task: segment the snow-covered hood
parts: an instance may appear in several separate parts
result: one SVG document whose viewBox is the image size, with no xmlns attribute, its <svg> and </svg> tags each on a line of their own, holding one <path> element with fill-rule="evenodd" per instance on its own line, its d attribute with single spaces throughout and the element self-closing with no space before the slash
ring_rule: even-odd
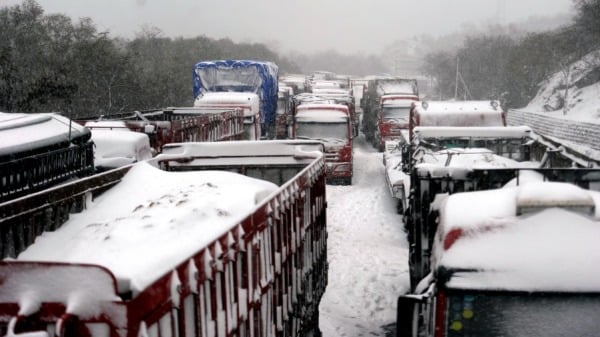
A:
<svg viewBox="0 0 600 337">
<path fill-rule="evenodd" d="M 432 263 L 434 267 L 453 271 L 447 286 L 452 288 L 521 290 L 528 291 L 600 291 L 600 272 L 597 267 L 600 262 L 600 251 L 596 243 L 600 237 L 600 215 L 597 207 L 590 212 L 573 211 L 577 205 L 599 205 L 600 193 L 581 189 L 575 185 L 553 182 L 530 182 L 519 186 L 493 190 L 453 194 L 441 202 L 439 227 L 436 236 Z M 519 207 L 534 201 L 539 206 L 537 211 L 519 215 Z"/>
</svg>

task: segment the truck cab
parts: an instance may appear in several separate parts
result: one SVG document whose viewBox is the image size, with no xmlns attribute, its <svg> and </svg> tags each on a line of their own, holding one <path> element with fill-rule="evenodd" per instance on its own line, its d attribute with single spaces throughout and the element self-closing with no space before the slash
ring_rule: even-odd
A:
<svg viewBox="0 0 600 337">
<path fill-rule="evenodd" d="M 377 77 L 367 81 L 367 90 L 364 94 L 361 103 L 361 107 L 363 111 L 362 122 L 362 130 L 365 135 L 367 141 L 376 148 L 382 151 L 385 143 L 381 138 L 381 131 L 379 126 L 379 122 L 382 118 L 384 113 L 382 104 L 386 103 L 392 105 L 394 102 L 394 96 L 400 99 L 400 97 L 419 97 L 418 85 L 416 79 L 401 78 L 395 77 Z M 383 98 L 388 95 L 388 99 Z"/>
<path fill-rule="evenodd" d="M 327 166 L 327 180 L 331 183 L 339 183 L 347 185 L 352 185 L 353 165 L 353 142 L 352 123 L 350 113 L 348 106 L 342 104 L 326 103 L 309 103 L 297 105 L 296 108 L 294 122 L 293 137 L 296 139 L 310 139 L 323 141 L 325 149 L 325 158 Z"/>
<path fill-rule="evenodd" d="M 438 203 L 439 223 L 433 245 L 432 272 L 423 279 L 412 293 L 398 297 L 397 337 L 418 336 L 444 337 L 463 336 L 596 336 L 600 325 L 600 281 L 597 270 L 600 258 L 597 247 L 597 239 L 600 235 L 600 222 L 597 208 L 600 192 L 587 190 L 599 186 L 587 172 L 579 176 L 577 185 L 571 183 L 542 181 L 544 179 L 521 179 L 520 185 L 509 185 L 500 189 L 452 194 Z"/>
<path fill-rule="evenodd" d="M 502 109 L 498 101 L 493 100 L 491 101 L 422 101 L 413 103 L 410 111 L 409 130 L 410 141 L 412 141 L 414 134 L 414 128 L 420 126 L 445 126 L 465 127 L 478 126 L 482 127 L 493 126 L 506 126 L 506 114 Z"/>
<path fill-rule="evenodd" d="M 380 100 L 380 106 L 378 112 L 378 120 L 376 133 L 376 137 L 378 144 L 378 149 L 381 153 L 384 149 L 386 141 L 399 141 L 405 138 L 402 134 L 403 130 L 408 131 L 410 111 L 412 103 L 419 100 L 418 95 L 401 95 L 391 94 L 389 95 L 383 95 Z"/>
<path fill-rule="evenodd" d="M 278 66 L 272 62 L 255 60 L 214 60 L 197 62 L 194 66 L 193 73 L 193 94 L 195 98 L 195 104 L 205 104 L 201 102 L 207 100 L 209 105 L 217 102 L 226 106 L 230 104 L 237 108 L 240 104 L 248 105 L 247 124 L 247 139 L 275 139 L 275 128 L 278 94 Z M 204 96 L 212 93 L 217 96 Z M 253 126 L 258 123 L 258 127 Z"/>
<path fill-rule="evenodd" d="M 243 139 L 248 140 L 258 140 L 261 136 L 261 125 L 260 104 L 260 100 L 257 94 L 245 92 L 206 92 L 206 93 L 199 95 L 194 102 L 194 107 L 226 109 L 241 109 L 244 114 L 244 135 Z"/>
<path fill-rule="evenodd" d="M 140 132 L 133 132 L 128 129 L 123 130 L 121 129 L 113 130 L 100 128 L 98 129 L 92 129 L 92 140 L 94 143 L 94 164 L 96 173 L 116 168 L 152 158 L 154 154 L 150 144 L 148 135 Z"/>
</svg>

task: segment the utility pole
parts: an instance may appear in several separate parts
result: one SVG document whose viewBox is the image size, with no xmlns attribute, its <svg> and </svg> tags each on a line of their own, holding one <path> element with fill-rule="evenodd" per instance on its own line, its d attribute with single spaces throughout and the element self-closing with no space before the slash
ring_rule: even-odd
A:
<svg viewBox="0 0 600 337">
<path fill-rule="evenodd" d="M 454 98 L 456 101 L 458 93 L 458 89 L 459 71 L 459 58 L 457 55 L 456 62 L 456 69 L 455 86 L 455 93 Z"/>
</svg>

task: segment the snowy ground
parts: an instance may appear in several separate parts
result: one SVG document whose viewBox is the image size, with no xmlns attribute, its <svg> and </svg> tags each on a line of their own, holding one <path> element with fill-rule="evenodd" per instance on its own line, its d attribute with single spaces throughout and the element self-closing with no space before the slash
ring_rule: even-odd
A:
<svg viewBox="0 0 600 337">
<path fill-rule="evenodd" d="M 327 208 L 329 280 L 326 291 L 320 306 L 320 328 L 324 337 L 349 336 L 384 336 L 395 321 L 396 302 L 398 295 L 406 292 L 409 287 L 408 266 L 408 247 L 401 217 L 395 211 L 395 204 L 387 189 L 382 162 L 382 154 L 375 151 L 362 136 L 355 139 L 354 177 L 352 186 L 327 186 Z"/>
</svg>

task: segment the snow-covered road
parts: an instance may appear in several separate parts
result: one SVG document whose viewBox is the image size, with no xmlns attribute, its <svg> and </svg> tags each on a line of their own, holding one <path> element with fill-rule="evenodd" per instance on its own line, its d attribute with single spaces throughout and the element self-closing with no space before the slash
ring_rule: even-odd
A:
<svg viewBox="0 0 600 337">
<path fill-rule="evenodd" d="M 395 323 L 396 298 L 409 288 L 407 257 L 408 251 L 406 237 L 401 218 L 395 211 L 395 204 L 387 189 L 382 162 L 382 155 L 369 145 L 362 135 L 355 139 L 354 177 L 352 186 L 327 186 L 327 209 L 329 280 L 326 291 L 320 306 L 320 327 L 324 337 L 349 336 L 385 336 L 383 327 Z"/>
</svg>

